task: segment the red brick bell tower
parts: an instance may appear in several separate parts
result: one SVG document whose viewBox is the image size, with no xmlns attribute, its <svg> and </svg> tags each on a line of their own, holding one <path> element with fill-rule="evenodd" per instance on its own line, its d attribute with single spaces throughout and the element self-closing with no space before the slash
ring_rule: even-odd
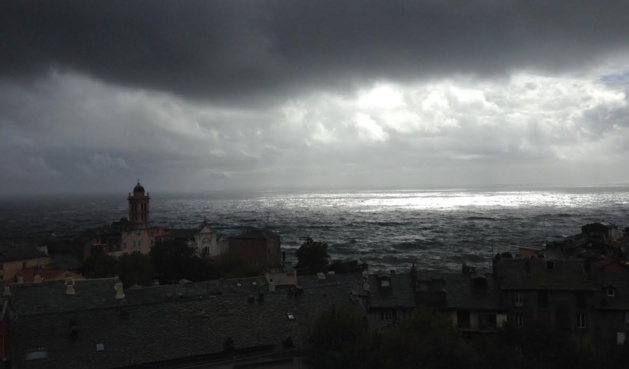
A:
<svg viewBox="0 0 629 369">
<path fill-rule="evenodd" d="M 140 184 L 138 179 L 137 185 L 133 188 L 133 194 L 129 193 L 128 199 L 129 207 L 129 220 L 133 225 L 134 228 L 139 229 L 144 229 L 149 227 L 149 204 L 150 200 L 149 193 L 145 191 L 144 187 Z"/>
</svg>

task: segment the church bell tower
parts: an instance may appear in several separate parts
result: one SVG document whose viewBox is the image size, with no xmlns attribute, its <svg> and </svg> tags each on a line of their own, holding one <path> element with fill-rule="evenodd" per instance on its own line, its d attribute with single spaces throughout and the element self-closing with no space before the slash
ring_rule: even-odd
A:
<svg viewBox="0 0 629 369">
<path fill-rule="evenodd" d="M 148 228 L 149 222 L 149 204 L 150 200 L 149 193 L 145 191 L 144 187 L 140 184 L 138 179 L 137 185 L 133 188 L 133 194 L 129 193 L 128 199 L 129 207 L 129 220 L 133 225 L 134 228 L 139 229 Z"/>
</svg>

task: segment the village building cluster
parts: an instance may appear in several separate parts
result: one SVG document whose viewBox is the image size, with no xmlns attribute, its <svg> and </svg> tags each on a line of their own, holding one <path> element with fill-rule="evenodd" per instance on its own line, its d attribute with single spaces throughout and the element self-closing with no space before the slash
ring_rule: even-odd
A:
<svg viewBox="0 0 629 369">
<path fill-rule="evenodd" d="M 313 319 L 327 309 L 344 306 L 356 310 L 370 328 L 386 329 L 411 316 L 419 305 L 444 312 L 463 335 L 492 334 L 505 327 L 523 329 L 541 324 L 563 332 L 577 347 L 593 349 L 623 345 L 629 333 L 629 266 L 626 262 L 629 242 L 617 226 L 605 223 L 584 224 L 580 234 L 537 248 L 521 247 L 516 254 L 505 253 L 494 255 L 491 271 L 485 273 L 464 264 L 458 273 L 421 270 L 412 265 L 408 271 L 338 273 L 330 272 L 298 276 L 291 268 L 282 268 L 280 238 L 268 230 L 253 230 L 239 236 L 226 238 L 211 229 L 205 221 L 198 228 L 186 230 L 150 228 L 149 195 L 139 183 L 129 197 L 129 224 L 120 225 L 120 248 L 107 251 L 115 253 L 150 250 L 147 246 L 164 239 L 181 239 L 207 257 L 213 257 L 231 250 L 247 255 L 248 262 L 267 267 L 265 274 L 257 277 L 194 282 L 183 280 L 177 284 L 124 288 L 117 278 L 81 279 L 69 274 L 58 280 L 22 273 L 22 280 L 14 281 L 17 269 L 46 264 L 46 255 L 41 251 L 30 258 L 0 254 L 5 280 L 3 288 L 0 333 L 0 357 L 20 368 L 107 368 L 182 367 L 251 368 L 256 367 L 303 368 L 308 347 L 306 337 Z"/>
</svg>

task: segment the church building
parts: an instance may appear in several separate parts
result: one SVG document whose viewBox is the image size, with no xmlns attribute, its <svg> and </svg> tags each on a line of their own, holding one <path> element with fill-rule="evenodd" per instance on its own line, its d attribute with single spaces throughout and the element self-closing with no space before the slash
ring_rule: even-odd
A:
<svg viewBox="0 0 629 369">
<path fill-rule="evenodd" d="M 129 219 L 131 227 L 121 233 L 121 252 L 126 253 L 130 253 L 138 251 L 144 254 L 148 254 L 155 241 L 155 238 L 164 232 L 160 229 L 150 228 L 150 197 L 138 180 L 136 185 L 133 190 L 133 194 L 129 193 L 128 199 L 129 209 Z"/>
</svg>

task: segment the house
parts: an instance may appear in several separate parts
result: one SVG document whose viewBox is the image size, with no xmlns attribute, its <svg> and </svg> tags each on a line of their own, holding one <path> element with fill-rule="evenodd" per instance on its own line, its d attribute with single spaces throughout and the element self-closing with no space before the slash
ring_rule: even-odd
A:
<svg viewBox="0 0 629 369">
<path fill-rule="evenodd" d="M 507 307 L 503 302 L 500 289 L 490 274 L 479 274 L 472 270 L 464 270 L 464 273 L 451 273 L 442 275 L 447 302 L 439 309 L 450 316 L 454 325 L 461 332 L 465 334 L 480 333 L 494 333 L 506 323 L 508 315 Z"/>
<path fill-rule="evenodd" d="M 280 244 L 280 236 L 267 229 L 252 229 L 239 235 L 230 237 L 228 241 L 228 252 L 237 255 L 246 263 L 255 267 L 268 268 L 277 268 L 281 266 L 282 262 L 282 258 Z"/>
<path fill-rule="evenodd" d="M 590 238 L 599 239 L 608 242 L 616 241 L 623 236 L 622 231 L 616 225 L 608 223 L 602 222 L 597 222 L 595 223 L 587 224 L 582 226 L 582 234 Z"/>
<path fill-rule="evenodd" d="M 581 259 L 563 260 L 507 258 L 497 255 L 494 259 L 494 275 L 499 286 L 508 311 L 508 321 L 516 327 L 523 327 L 541 324 L 568 334 L 576 345 L 583 347 L 590 345 L 593 341 L 592 321 L 595 303 L 594 296 L 596 288 L 589 278 L 585 261 Z"/>
<path fill-rule="evenodd" d="M 32 246 L 22 245 L 5 244 L 0 246 L 0 280 L 10 281 L 17 281 L 17 277 L 20 272 L 25 269 L 35 267 L 43 267 L 50 264 L 50 259 L 46 253 Z"/>
<path fill-rule="evenodd" d="M 184 243 L 189 247 L 194 248 L 196 252 L 199 256 L 212 258 L 226 253 L 228 247 L 227 238 L 211 228 L 205 218 L 203 222 L 200 226 L 195 228 L 171 229 L 164 229 L 157 238 L 157 241 L 162 242 L 169 240 L 173 240 L 179 242 Z"/>
<path fill-rule="evenodd" d="M 3 318 L 6 341 L 6 359 L 16 368 L 141 368 L 158 367 L 181 368 L 201 365 L 205 368 L 247 368 L 251 367 L 302 368 L 307 346 L 305 335 L 313 319 L 329 308 L 345 306 L 363 311 L 358 299 L 348 299 L 350 288 L 347 284 L 332 284 L 303 288 L 299 294 L 284 291 L 268 292 L 264 277 L 245 279 L 196 283 L 184 281 L 177 285 L 159 286 L 122 290 L 122 284 L 113 279 L 51 281 L 39 283 L 26 283 L 12 286 L 4 298 L 6 308 Z"/>
<path fill-rule="evenodd" d="M 611 347 L 624 344 L 629 333 L 629 270 L 626 264 L 609 258 L 602 257 L 590 263 L 589 277 L 594 287 L 592 298 L 594 306 L 592 328 L 596 343 L 601 347 Z"/>
<path fill-rule="evenodd" d="M 383 326 L 392 325 L 411 316 L 416 308 L 417 304 L 413 282 L 409 274 L 405 273 L 398 274 L 394 272 L 370 274 L 366 278 L 364 289 L 367 293 L 365 305 L 369 316 L 370 322 L 376 326 Z"/>
<path fill-rule="evenodd" d="M 63 269 L 59 269 L 49 266 L 45 267 L 32 267 L 21 270 L 17 276 L 17 280 L 16 283 L 41 283 L 42 281 L 59 280 L 64 280 L 68 277 L 72 277 L 74 279 L 85 279 L 85 277 L 78 273 Z"/>
</svg>

